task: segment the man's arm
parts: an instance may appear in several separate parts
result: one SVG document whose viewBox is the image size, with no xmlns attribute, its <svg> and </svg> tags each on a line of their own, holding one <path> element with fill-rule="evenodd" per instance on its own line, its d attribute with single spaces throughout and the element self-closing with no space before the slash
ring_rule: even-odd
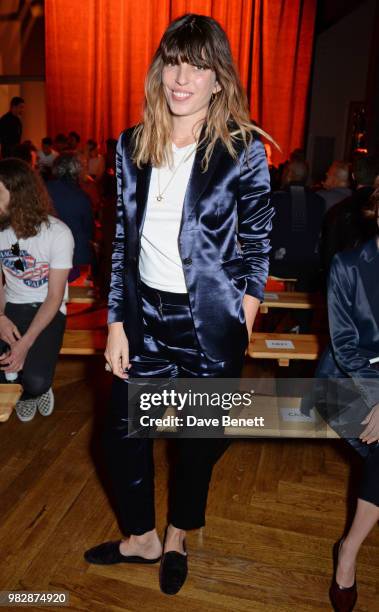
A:
<svg viewBox="0 0 379 612">
<path fill-rule="evenodd" d="M 0 269 L 0 314 L 3 313 L 4 313 L 5 305 L 5 294 L 4 287 L 3 285 L 1 275 L 2 277 L 1 266 Z"/>
<path fill-rule="evenodd" d="M 23 338 L 29 349 L 41 332 L 46 328 L 56 315 L 62 303 L 69 271 L 69 269 L 50 269 L 49 274 L 48 289 L 48 293 L 45 300 L 38 310 Z"/>
<path fill-rule="evenodd" d="M 0 339 L 10 345 L 22 337 L 17 327 L 4 313 L 5 305 L 6 301 L 4 288 L 1 277 L 2 273 L 1 266 L 0 267 Z"/>
</svg>

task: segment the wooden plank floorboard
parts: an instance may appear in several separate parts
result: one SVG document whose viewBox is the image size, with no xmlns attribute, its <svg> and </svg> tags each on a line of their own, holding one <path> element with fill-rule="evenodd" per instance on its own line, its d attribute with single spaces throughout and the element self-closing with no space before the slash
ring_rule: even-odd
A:
<svg viewBox="0 0 379 612">
<path fill-rule="evenodd" d="M 119 565 L 106 567 L 88 565 L 83 558 L 83 551 L 100 542 L 121 537 L 112 509 L 96 470 L 101 458 L 92 437 L 103 417 L 111 378 L 103 371 L 103 360 L 64 359 L 59 361 L 55 385 L 56 409 L 49 419 L 38 416 L 29 424 L 20 423 L 14 415 L 0 427 L 0 553 L 0 589 L 50 590 L 63 589 L 70 592 L 70 604 L 65 610 L 96 612 L 142 612 L 151 610 L 177 612 L 313 612 L 330 609 L 328 591 L 332 569 L 331 546 L 343 531 L 348 500 L 347 489 L 352 464 L 358 465 L 356 456 L 340 441 L 235 440 L 215 468 L 210 491 L 206 527 L 188 534 L 189 577 L 182 591 L 174 598 L 163 595 L 158 588 L 158 566 Z M 377 608 L 379 575 L 379 530 L 375 528 L 362 549 L 358 563 L 359 599 L 356 612 L 375 612 Z M 169 444 L 161 439 L 155 444 L 157 525 L 159 533 L 163 533 L 166 518 Z M 97 453 L 96 467 L 93 460 L 94 449 Z M 28 609 L 41 610 L 46 608 L 36 606 Z"/>
</svg>

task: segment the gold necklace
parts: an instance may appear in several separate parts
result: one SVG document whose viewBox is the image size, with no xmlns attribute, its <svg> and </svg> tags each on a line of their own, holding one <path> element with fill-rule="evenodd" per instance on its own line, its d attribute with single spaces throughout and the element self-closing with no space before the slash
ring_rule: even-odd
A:
<svg viewBox="0 0 379 612">
<path fill-rule="evenodd" d="M 177 172 L 183 163 L 189 159 L 196 149 L 197 142 L 191 151 L 183 156 L 179 163 L 175 168 L 168 182 L 161 191 L 160 184 L 160 168 L 158 168 L 157 176 L 158 188 L 158 194 L 155 199 L 160 202 L 164 199 L 163 195 L 166 191 L 174 178 Z"/>
</svg>

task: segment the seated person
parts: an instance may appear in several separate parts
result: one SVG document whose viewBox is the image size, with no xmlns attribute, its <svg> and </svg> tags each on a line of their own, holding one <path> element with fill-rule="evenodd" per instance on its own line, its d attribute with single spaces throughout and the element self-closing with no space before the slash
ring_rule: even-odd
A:
<svg viewBox="0 0 379 612">
<path fill-rule="evenodd" d="M 352 195 L 352 191 L 350 187 L 349 164 L 342 161 L 334 161 L 331 165 L 326 174 L 326 179 L 323 183 L 323 189 L 316 192 L 325 200 L 326 206 L 326 211 L 334 205 Z"/>
<path fill-rule="evenodd" d="M 373 156 L 357 157 L 353 163 L 353 177 L 357 185 L 356 190 L 351 197 L 345 199 L 331 207 L 327 212 L 323 221 L 320 252 L 323 270 L 327 276 L 333 256 L 337 253 L 347 249 L 355 247 L 376 234 L 376 228 L 375 224 L 362 223 L 362 210 L 367 206 L 374 189 L 374 183 L 379 171 L 379 159 Z"/>
<path fill-rule="evenodd" d="M 52 172 L 54 180 L 47 182 L 47 188 L 58 216 L 70 229 L 74 237 L 75 245 L 73 260 L 74 267 L 69 276 L 70 283 L 80 276 L 80 266 L 88 266 L 93 263 L 92 249 L 91 242 L 93 238 L 94 220 L 90 200 L 88 196 L 81 187 L 79 182 L 82 172 L 82 165 L 77 155 L 69 151 L 60 155 L 54 162 Z"/>
<path fill-rule="evenodd" d="M 48 179 L 51 174 L 52 165 L 58 154 L 57 152 L 53 150 L 52 145 L 53 143 L 51 137 L 44 137 L 41 142 L 41 149 L 37 151 L 37 168 L 43 178 Z"/>
<path fill-rule="evenodd" d="M 271 238 L 272 248 L 270 256 L 270 274 L 282 278 L 297 278 L 296 291 L 311 291 L 317 288 L 320 264 L 319 265 L 318 243 L 325 206 L 324 200 L 305 186 L 308 175 L 308 166 L 305 161 L 297 160 L 289 163 L 286 173 L 286 183 L 283 190 L 272 193 L 271 201 L 275 209 Z"/>
<path fill-rule="evenodd" d="M 379 520 L 379 303 L 378 280 L 379 248 L 378 224 L 379 218 L 379 190 L 377 190 L 361 210 L 360 217 L 361 227 L 368 223 L 377 229 L 371 239 L 356 247 L 335 255 L 331 263 L 328 286 L 328 309 L 331 341 L 321 358 L 315 375 L 316 379 L 329 380 L 328 386 L 319 386 L 328 392 L 319 396 L 317 406 L 326 421 L 361 455 L 363 470 L 359 487 L 355 514 L 349 528 L 344 530 L 344 536 L 335 547 L 335 571 L 330 593 L 334 610 L 353 610 L 357 597 L 356 569 L 358 554 L 362 545 Z M 346 379 L 346 386 L 339 384 L 341 380 Z M 335 385 L 339 392 L 330 392 Z M 353 383 L 347 386 L 349 380 Z"/>
<path fill-rule="evenodd" d="M 66 318 L 67 280 L 72 261 L 74 243 L 71 231 L 64 223 L 49 214 L 49 198 L 41 179 L 26 162 L 13 158 L 0 160 L 0 263 L 6 286 L 0 288 L 0 358 L 1 382 L 11 379 L 11 374 L 18 373 L 23 392 L 16 406 L 16 413 L 21 421 L 29 421 L 35 416 L 37 409 L 44 417 L 52 413 L 54 405 L 54 396 L 51 388 L 58 356 L 62 343 Z"/>
<path fill-rule="evenodd" d="M 97 142 L 91 139 L 89 139 L 86 144 L 86 156 L 87 170 L 88 174 L 91 178 L 97 182 L 102 180 L 105 170 L 105 160 L 102 154 L 99 152 Z"/>
</svg>

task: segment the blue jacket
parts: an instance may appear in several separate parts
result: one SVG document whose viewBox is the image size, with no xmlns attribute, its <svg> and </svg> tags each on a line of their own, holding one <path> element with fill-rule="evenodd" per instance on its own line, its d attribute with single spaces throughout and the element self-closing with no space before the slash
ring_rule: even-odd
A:
<svg viewBox="0 0 379 612">
<path fill-rule="evenodd" d="M 333 378 L 349 377 L 359 391 L 368 409 L 375 405 L 379 400 L 379 368 L 370 364 L 370 359 L 379 357 L 379 253 L 376 237 L 357 248 L 339 253 L 333 257 L 329 278 L 328 293 L 328 308 L 331 343 L 321 358 L 316 374 L 319 378 Z"/>
<path fill-rule="evenodd" d="M 219 140 L 216 144 L 206 173 L 200 169 L 205 146 L 198 147 L 185 197 L 178 242 L 194 325 L 199 343 L 204 353 L 212 360 L 218 361 L 231 359 L 245 347 L 248 341 L 242 302 L 245 292 L 262 300 L 268 272 L 269 235 L 273 213 L 269 198 L 270 189 L 268 168 L 264 148 L 261 142 L 256 139 L 251 143 L 247 153 L 241 143 L 237 163 Z M 133 127 L 121 134 L 117 145 L 116 168 L 118 190 L 116 231 L 113 246 L 108 322 L 123 322 L 129 342 L 131 358 L 142 349 L 143 335 L 141 297 L 139 289 L 140 281 L 138 268 L 141 236 L 146 210 L 147 198 L 152 167 L 148 164 L 139 170 L 131 159 Z"/>
<path fill-rule="evenodd" d="M 92 251 L 90 242 L 93 238 L 94 223 L 92 210 L 90 200 L 86 193 L 76 184 L 61 180 L 52 180 L 47 183 L 47 188 L 54 205 L 55 210 L 58 216 L 70 229 L 73 235 L 75 244 L 73 259 L 73 265 L 87 264 L 92 263 Z"/>
</svg>

